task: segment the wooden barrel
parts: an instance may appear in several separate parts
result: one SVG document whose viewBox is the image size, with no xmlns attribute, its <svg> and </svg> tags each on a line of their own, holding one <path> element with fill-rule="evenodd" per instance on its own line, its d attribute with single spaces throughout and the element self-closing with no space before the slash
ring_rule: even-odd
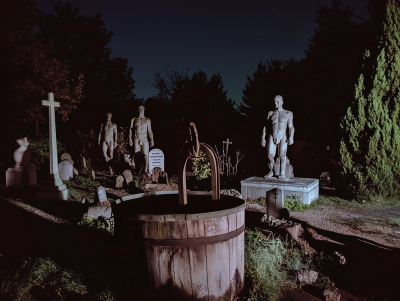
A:
<svg viewBox="0 0 400 301">
<path fill-rule="evenodd" d="M 210 193 L 194 192 L 188 192 L 187 205 L 181 207 L 178 203 L 178 192 L 166 192 L 143 197 L 119 203 L 114 210 L 116 227 L 119 236 L 129 241 L 135 240 L 144 245 L 146 263 L 148 270 L 150 286 L 156 300 L 232 300 L 242 292 L 244 281 L 244 232 L 245 204 L 242 199 L 230 196 L 221 195 L 220 200 L 212 200 Z"/>
</svg>

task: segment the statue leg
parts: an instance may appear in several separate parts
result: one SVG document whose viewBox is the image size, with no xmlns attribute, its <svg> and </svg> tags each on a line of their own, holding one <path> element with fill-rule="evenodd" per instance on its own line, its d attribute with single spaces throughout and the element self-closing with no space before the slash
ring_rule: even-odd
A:
<svg viewBox="0 0 400 301">
<path fill-rule="evenodd" d="M 268 144 L 267 149 L 268 147 L 268 159 L 269 173 L 265 176 L 264 176 L 265 178 L 272 177 L 273 175 L 275 161 L 274 160 L 276 152 L 276 148 L 277 146 L 273 143 L 273 139 L 271 134 L 269 137 Z"/>
<path fill-rule="evenodd" d="M 280 143 L 279 151 L 280 163 L 280 172 L 279 179 L 284 179 L 286 178 L 285 174 L 286 168 L 286 158 L 287 146 L 286 137 L 283 137 Z"/>
<path fill-rule="evenodd" d="M 140 157 L 141 155 L 141 146 L 139 145 L 139 141 L 135 139 L 134 142 L 134 152 L 132 160 L 134 163 L 137 169 L 140 166 L 142 166 Z M 139 169 L 138 172 L 140 171 Z"/>
<path fill-rule="evenodd" d="M 148 158 L 149 154 L 149 144 L 146 140 L 142 145 L 142 149 L 144 157 L 145 165 L 145 173 L 148 174 L 149 172 L 149 162 Z"/>
<path fill-rule="evenodd" d="M 108 145 L 107 145 L 106 141 L 103 141 L 102 147 L 103 153 L 103 155 L 107 163 L 109 160 L 109 158 L 107 154 Z"/>
<path fill-rule="evenodd" d="M 112 143 L 114 143 L 112 139 L 109 143 L 110 158 L 110 160 L 113 159 L 114 144 Z"/>
</svg>

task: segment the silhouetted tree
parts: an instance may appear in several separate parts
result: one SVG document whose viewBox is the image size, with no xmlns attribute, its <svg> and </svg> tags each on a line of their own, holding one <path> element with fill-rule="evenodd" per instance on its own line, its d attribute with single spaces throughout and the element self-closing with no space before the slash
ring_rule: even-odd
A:
<svg viewBox="0 0 400 301">
<path fill-rule="evenodd" d="M 398 194 L 400 190 L 400 184 L 398 180 L 400 176 L 400 128 L 399 124 L 400 106 L 400 3 L 396 0 L 387 0 L 386 13 L 383 24 L 383 31 L 378 40 L 377 46 L 365 51 L 363 71 L 359 77 L 354 93 L 355 101 L 348 110 L 346 115 L 342 122 L 343 136 L 340 150 L 343 167 L 343 174 L 346 186 L 354 193 L 390 195 Z"/>
<path fill-rule="evenodd" d="M 86 84 L 84 90 L 85 99 L 79 107 L 78 111 L 72 117 L 73 123 L 88 129 L 103 120 L 106 111 L 112 111 L 114 120 L 118 123 L 127 121 L 129 113 L 133 108 L 135 96 L 133 92 L 135 82 L 133 78 L 133 68 L 128 66 L 127 58 L 111 58 L 111 50 L 108 46 L 113 33 L 107 29 L 99 12 L 94 16 L 79 15 L 79 7 L 74 7 L 68 2 L 64 5 L 58 2 L 54 6 L 54 14 L 39 13 L 40 20 L 38 37 L 54 41 L 54 49 L 53 54 L 56 59 L 67 60 L 71 68 L 70 78 L 75 79 L 82 73 Z M 90 114 L 91 118 L 85 118 Z"/>
</svg>

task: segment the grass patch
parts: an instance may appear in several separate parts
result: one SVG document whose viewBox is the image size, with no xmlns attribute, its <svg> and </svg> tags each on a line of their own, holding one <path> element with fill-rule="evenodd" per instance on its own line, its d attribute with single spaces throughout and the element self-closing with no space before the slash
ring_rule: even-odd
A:
<svg viewBox="0 0 400 301">
<path fill-rule="evenodd" d="M 250 297 L 251 301 L 258 300 L 278 300 L 281 290 L 296 286 L 296 272 L 303 268 L 307 269 L 311 266 L 312 260 L 312 255 L 304 253 L 301 249 L 297 247 L 295 241 L 285 241 L 272 235 L 266 236 L 257 231 L 246 231 L 245 244 L 245 266 L 246 276 L 250 278 L 251 282 Z"/>
<path fill-rule="evenodd" d="M 82 283 L 79 275 L 72 271 L 62 269 L 51 260 L 47 259 L 38 258 L 31 264 L 30 259 L 25 259 L 19 270 L 6 273 L 2 271 L 0 274 L 0 300 L 9 301 L 61 300 L 81 300 L 115 301 L 115 297 L 108 291 L 100 293 L 90 292 L 86 285 Z"/>
<path fill-rule="evenodd" d="M 84 177 L 79 175 L 78 176 L 71 178 L 70 182 L 83 187 L 91 189 L 95 189 L 100 186 L 101 186 L 101 183 L 92 179 L 88 177 Z"/>
<path fill-rule="evenodd" d="M 350 208 L 355 209 L 359 209 L 378 208 L 387 207 L 400 206 L 400 199 L 396 196 L 392 197 L 372 196 L 359 195 L 350 200 L 346 200 L 335 196 L 320 195 L 318 198 L 311 203 L 311 208 L 315 208 L 321 205 L 326 205 L 330 206 Z"/>
<path fill-rule="evenodd" d="M 348 216 L 350 217 L 340 217 L 334 218 L 334 222 L 347 226 L 350 228 L 357 230 L 363 233 L 378 234 L 393 234 L 393 227 L 400 228 L 400 219 L 396 218 L 382 217 L 364 216 L 358 217 L 354 217 Z"/>
</svg>

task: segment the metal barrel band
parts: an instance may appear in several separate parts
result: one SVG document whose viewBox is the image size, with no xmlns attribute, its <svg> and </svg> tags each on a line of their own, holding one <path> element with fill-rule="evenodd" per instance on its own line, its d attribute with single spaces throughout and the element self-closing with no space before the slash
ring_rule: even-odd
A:
<svg viewBox="0 0 400 301">
<path fill-rule="evenodd" d="M 238 229 L 231 232 L 209 237 L 190 238 L 186 239 L 143 239 L 144 244 L 156 246 L 164 246 L 179 247 L 183 247 L 197 245 L 211 244 L 229 240 L 238 236 L 245 231 L 245 225 L 244 225 Z"/>
</svg>

